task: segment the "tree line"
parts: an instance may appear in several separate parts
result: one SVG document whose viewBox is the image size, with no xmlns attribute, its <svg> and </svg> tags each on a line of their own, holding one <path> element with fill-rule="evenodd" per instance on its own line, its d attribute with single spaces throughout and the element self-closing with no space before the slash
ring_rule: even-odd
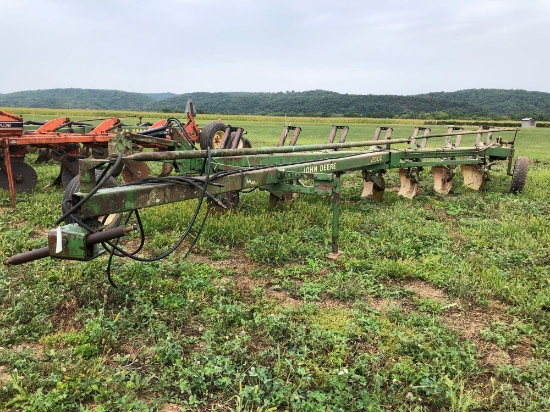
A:
<svg viewBox="0 0 550 412">
<path fill-rule="evenodd" d="M 321 90 L 299 92 L 291 91 L 272 93 L 226 92 L 210 93 L 200 92 L 177 95 L 168 92 L 149 94 L 126 92 L 115 90 L 73 89 L 49 89 L 0 94 L 0 107 L 58 108 L 180 112 L 184 111 L 188 99 L 192 99 L 199 113 L 303 116 L 324 117 L 364 117 L 387 118 L 437 119 L 469 119 L 518 120 L 524 117 L 534 117 L 540 120 L 550 120 L 550 93 L 520 90 L 490 89 L 471 89 L 452 92 L 440 92 L 406 96 L 398 95 L 367 95 L 345 94 Z"/>
</svg>

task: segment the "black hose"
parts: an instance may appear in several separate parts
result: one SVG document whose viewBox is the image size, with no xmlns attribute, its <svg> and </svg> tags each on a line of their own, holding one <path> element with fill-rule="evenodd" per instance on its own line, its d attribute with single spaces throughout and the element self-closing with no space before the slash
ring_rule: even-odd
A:
<svg viewBox="0 0 550 412">
<path fill-rule="evenodd" d="M 103 247 L 109 252 L 109 258 L 107 268 L 107 277 L 109 282 L 113 287 L 117 287 L 112 278 L 111 273 L 112 260 L 114 256 L 121 257 L 126 257 L 141 262 L 154 262 L 165 258 L 175 251 L 189 235 L 194 226 L 205 197 L 213 197 L 207 190 L 210 181 L 211 159 L 210 147 L 207 151 L 205 179 L 201 188 L 201 194 L 199 198 L 199 202 L 185 232 L 180 237 L 176 243 L 168 250 L 155 257 L 149 258 L 143 258 L 135 255 L 142 249 L 145 241 L 144 228 L 138 210 L 132 210 L 126 218 L 125 223 L 126 225 L 134 212 L 135 213 L 141 237 L 141 241 L 139 246 L 134 252 L 128 252 L 118 246 L 119 238 L 113 242 L 107 241 L 102 243 Z M 71 208 L 60 221 L 69 216 L 77 223 L 91 233 L 95 233 L 96 231 L 80 220 L 74 213 L 75 208 Z M 195 237 L 184 256 L 187 257 L 198 240 L 210 211 L 209 207 L 203 218 L 198 231 Z M 77 204 L 79 205 L 84 202 L 82 200 Z M 198 186 L 196 182 L 192 183 Z"/>
<path fill-rule="evenodd" d="M 186 140 L 190 145 L 193 149 L 197 149 L 197 148 L 187 132 L 184 126 L 180 120 L 176 118 L 170 118 L 167 120 L 167 124 L 172 121 L 173 121 L 178 124 Z"/>
<path fill-rule="evenodd" d="M 80 206 L 89 200 L 97 191 L 103 187 L 108 180 L 112 177 L 113 173 L 118 167 L 122 161 L 122 154 L 119 154 L 116 161 L 115 161 L 114 165 L 109 164 L 103 172 L 100 177 L 99 181 L 94 188 L 81 199 L 78 203 L 74 205 L 58 219 L 55 223 L 57 225 L 66 220 L 69 216 L 73 215 Z"/>
</svg>

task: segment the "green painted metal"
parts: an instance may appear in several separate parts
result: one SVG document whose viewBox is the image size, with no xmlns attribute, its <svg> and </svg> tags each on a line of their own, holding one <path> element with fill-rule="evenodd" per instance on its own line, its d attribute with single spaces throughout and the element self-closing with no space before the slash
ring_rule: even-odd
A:
<svg viewBox="0 0 550 412">
<path fill-rule="evenodd" d="M 98 244 L 88 245 L 86 241 L 89 232 L 77 224 L 70 224 L 59 228 L 50 230 L 48 234 L 48 240 L 49 256 L 54 258 L 87 261 L 99 256 L 103 251 Z"/>
<path fill-rule="evenodd" d="M 74 195 L 74 204 L 85 197 L 87 201 L 78 208 L 77 215 L 84 220 L 105 215 L 150 207 L 201 197 L 206 172 L 211 176 L 207 191 L 214 196 L 256 188 L 270 192 L 280 199 L 290 193 L 296 193 L 327 196 L 332 198 L 332 255 L 338 255 L 339 227 L 339 218 L 341 211 L 341 175 L 347 172 L 362 171 L 365 180 L 374 181 L 379 187 L 384 188 L 382 173 L 390 169 L 409 169 L 417 173 L 424 168 L 435 166 L 445 166 L 452 169 L 459 165 L 478 165 L 483 170 L 489 170 L 494 161 L 507 159 L 509 166 L 514 155 L 515 134 L 511 141 L 504 141 L 499 137 L 492 140 L 493 132 L 517 132 L 518 129 L 490 129 L 408 137 L 404 139 L 395 139 L 313 145 L 266 147 L 246 149 L 222 149 L 207 151 L 193 149 L 181 136 L 172 140 L 122 133 L 110 143 L 109 149 L 112 156 L 110 160 L 85 159 L 80 161 L 81 192 Z M 99 190 L 93 194 L 89 194 L 95 185 L 95 170 L 114 163 L 120 154 L 124 161 L 153 161 L 174 163 L 177 173 L 188 178 L 194 176 L 197 186 L 184 181 L 173 182 L 169 180 L 146 182 Z M 101 252 L 96 246 L 87 246 L 85 238 L 87 232 L 77 225 L 67 225 L 58 230 L 51 230 L 49 237 L 50 256 L 65 259 L 89 260 Z M 135 152 L 135 144 L 141 140 L 150 145 L 155 144 L 163 149 L 159 152 Z M 471 147 L 454 147 L 459 138 L 468 134 L 476 134 L 476 145 Z M 422 148 L 428 139 L 446 137 L 443 148 Z M 211 155 L 211 170 L 205 171 L 205 159 Z M 457 136 L 456 143 L 451 142 L 452 136 Z M 399 144 L 404 148 L 394 148 Z M 489 136 L 483 141 L 483 135 Z"/>
<path fill-rule="evenodd" d="M 334 255 L 339 253 L 338 241 L 339 239 L 339 219 L 341 204 L 341 190 L 342 186 L 341 182 L 341 178 L 339 174 L 335 174 L 333 184 L 333 209 L 332 234 L 331 251 Z"/>
</svg>

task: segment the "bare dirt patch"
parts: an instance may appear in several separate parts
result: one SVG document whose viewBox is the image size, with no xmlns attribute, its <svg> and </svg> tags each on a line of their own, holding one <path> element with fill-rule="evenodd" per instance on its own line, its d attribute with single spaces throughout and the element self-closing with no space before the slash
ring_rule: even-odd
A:
<svg viewBox="0 0 550 412">
<path fill-rule="evenodd" d="M 451 329 L 459 333 L 466 338 L 474 342 L 482 357 L 483 363 L 493 369 L 501 365 L 511 365 L 521 368 L 525 368 L 533 355 L 530 343 L 526 340 L 519 342 L 512 351 L 503 349 L 494 343 L 486 341 L 481 334 L 482 330 L 488 328 L 492 323 L 499 322 L 509 325 L 515 321 L 505 314 L 506 307 L 500 303 L 492 302 L 487 308 L 481 307 L 471 307 L 463 311 L 457 309 L 447 312 L 443 316 L 443 322 Z"/>
<path fill-rule="evenodd" d="M 77 299 L 73 298 L 68 300 L 63 301 L 52 315 L 51 319 L 54 325 L 56 325 L 59 332 L 67 332 L 71 331 L 80 330 L 81 326 L 74 318 L 79 309 Z"/>
<path fill-rule="evenodd" d="M 7 383 L 11 380 L 11 376 L 8 372 L 9 370 L 7 366 L 5 365 L 0 365 L 0 383 L 1 385 L 5 385 Z"/>
<path fill-rule="evenodd" d="M 175 404 L 169 403 L 165 403 L 160 407 L 159 412 L 178 412 L 182 410 L 183 409 L 179 406 Z"/>
<path fill-rule="evenodd" d="M 214 269 L 225 271 L 232 271 L 231 275 L 222 277 L 220 282 L 225 282 L 230 281 L 234 283 L 236 289 L 240 292 L 242 296 L 252 298 L 255 290 L 259 288 L 263 289 L 264 295 L 269 299 L 275 300 L 279 304 L 283 306 L 302 306 L 306 301 L 294 298 L 284 291 L 274 290 L 270 289 L 271 283 L 271 279 L 264 277 L 254 277 L 250 274 L 262 266 L 245 258 L 243 253 L 239 251 L 232 252 L 235 257 L 227 259 L 215 260 L 211 260 L 207 257 L 196 255 L 189 258 L 192 260 L 207 264 Z M 316 302 L 320 308 L 349 308 L 350 304 L 323 296 L 322 300 Z"/>
<path fill-rule="evenodd" d="M 425 299 L 430 298 L 438 302 L 446 302 L 446 296 L 444 291 L 426 282 L 417 280 L 412 280 L 414 281 L 407 282 L 406 287 L 412 290 L 418 297 Z"/>
<path fill-rule="evenodd" d="M 260 266 L 244 257 L 244 251 L 237 250 L 232 250 L 233 257 L 227 259 L 213 260 L 205 256 L 199 255 L 193 255 L 188 257 L 189 260 L 204 263 L 217 270 L 231 270 L 238 276 L 248 275 Z"/>
<path fill-rule="evenodd" d="M 32 352 L 35 359 L 39 359 L 42 358 L 44 350 L 43 346 L 35 343 L 22 343 L 11 348 L 14 352 L 30 351 Z"/>
<path fill-rule="evenodd" d="M 368 298 L 366 304 L 367 302 L 368 306 L 380 312 L 385 312 L 392 308 L 400 305 L 400 300 L 385 298 Z"/>
<path fill-rule="evenodd" d="M 48 239 L 49 229 L 39 229 L 41 230 L 36 229 L 34 231 L 33 229 L 32 238 L 35 239 Z"/>
<path fill-rule="evenodd" d="M 533 356 L 530 343 L 525 339 L 516 345 L 513 350 L 502 349 L 498 345 L 483 338 L 481 331 L 497 321 L 509 325 L 513 323 L 513 319 L 506 314 L 508 307 L 498 302 L 491 302 L 488 307 L 482 307 L 447 295 L 444 290 L 422 280 L 410 280 L 400 284 L 402 288 L 411 290 L 415 296 L 424 299 L 431 299 L 443 305 L 443 310 L 440 316 L 441 321 L 450 329 L 474 343 L 481 356 L 481 363 L 494 370 L 500 365 L 511 365 L 521 368 L 526 368 Z M 255 289 L 262 288 L 266 298 L 276 301 L 278 305 L 297 307 L 302 305 L 306 302 L 293 297 L 283 291 L 270 289 L 271 279 L 262 277 L 252 277 L 251 273 L 261 266 L 246 259 L 243 254 L 236 251 L 230 259 L 211 260 L 207 257 L 199 255 L 192 255 L 191 259 L 207 264 L 211 267 L 219 270 L 232 271 L 231 275 L 222 277 L 221 282 L 229 281 L 233 282 L 237 290 L 244 296 L 249 296 L 252 300 Z M 376 298 L 372 297 L 367 299 L 367 304 L 374 309 L 383 312 L 399 307 L 404 313 L 408 313 L 415 309 L 415 303 L 410 299 Z M 323 296 L 322 300 L 316 303 L 322 308 L 350 308 L 349 304 Z"/>
<path fill-rule="evenodd" d="M 509 325 L 513 323 L 513 319 L 506 314 L 508 307 L 501 303 L 493 301 L 486 308 L 464 302 L 459 299 L 449 298 L 443 290 L 423 281 L 413 280 L 404 284 L 405 288 L 411 289 L 419 297 L 425 299 L 430 298 L 442 304 L 447 304 L 444 311 L 441 315 L 442 322 L 449 328 L 475 344 L 482 358 L 482 362 L 487 366 L 493 369 L 501 365 L 512 365 L 524 369 L 533 355 L 529 342 L 525 340 L 519 343 L 514 350 L 504 350 L 494 343 L 486 340 L 481 336 L 481 331 L 497 321 Z"/>
</svg>

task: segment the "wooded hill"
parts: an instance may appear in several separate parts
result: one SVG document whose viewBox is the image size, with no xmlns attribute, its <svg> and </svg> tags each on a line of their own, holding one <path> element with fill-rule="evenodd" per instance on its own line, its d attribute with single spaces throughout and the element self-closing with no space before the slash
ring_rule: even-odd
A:
<svg viewBox="0 0 550 412">
<path fill-rule="evenodd" d="M 200 92 L 177 95 L 170 93 L 134 93 L 115 90 L 77 89 L 72 88 L 26 91 L 4 94 L 0 94 L 0 107 L 18 107 L 150 111 L 182 112 L 189 98 L 193 100 L 199 113 L 277 115 L 329 117 L 333 116 L 434 119 L 487 119 L 500 120 L 511 119 L 516 120 L 526 117 L 534 117 L 540 120 L 550 120 L 550 93 L 520 90 L 488 89 L 471 89 L 452 92 L 443 92 L 404 96 L 398 95 L 365 95 L 343 94 L 321 90 L 298 92 L 259 93 L 235 92 L 204 93 Z"/>
</svg>

